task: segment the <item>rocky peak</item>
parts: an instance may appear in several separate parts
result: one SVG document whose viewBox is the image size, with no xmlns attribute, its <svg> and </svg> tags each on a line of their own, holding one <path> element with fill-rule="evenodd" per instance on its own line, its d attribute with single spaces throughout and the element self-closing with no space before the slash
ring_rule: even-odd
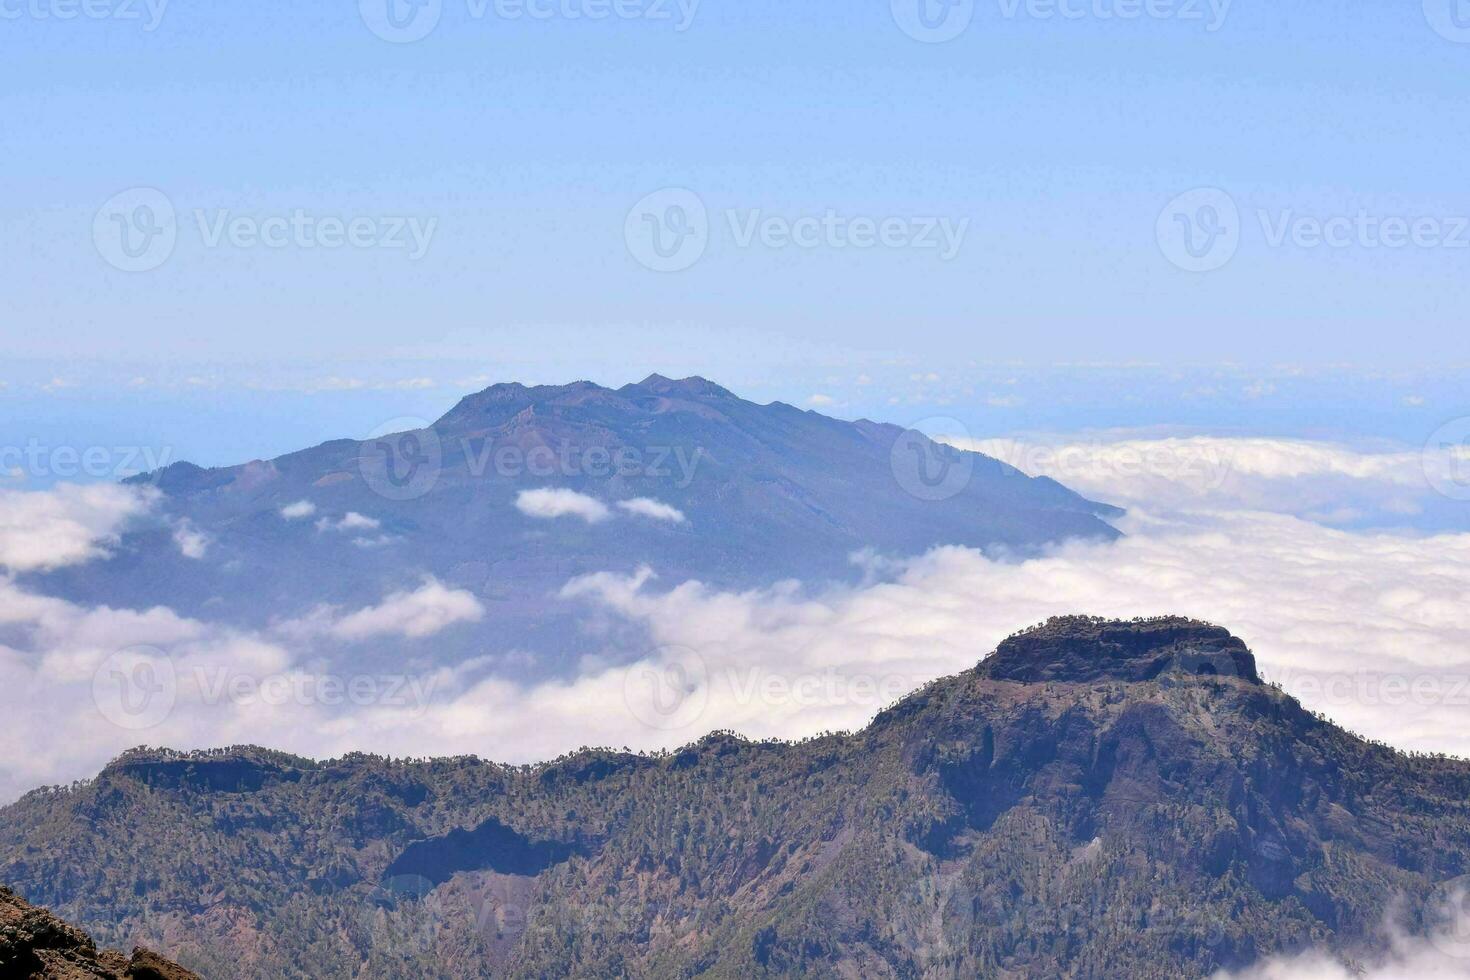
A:
<svg viewBox="0 0 1470 980">
<path fill-rule="evenodd" d="M 1260 684 L 1254 657 L 1244 643 L 1222 627 L 1176 616 L 1134 620 L 1112 620 L 1081 616 L 1058 617 L 1006 639 L 977 669 L 978 674 L 989 679 L 1022 682 L 1062 682 L 1089 683 L 1102 680 L 1149 681 L 1164 675 L 1231 676 Z"/>
<path fill-rule="evenodd" d="M 92 939 L 79 929 L 22 900 L 7 888 L 0 886 L 0 976 L 36 978 L 40 980 L 201 980 L 197 975 L 141 947 L 135 948 L 129 957 L 115 950 L 98 950 Z"/>
<path fill-rule="evenodd" d="M 654 373 L 637 384 L 625 386 L 624 391 L 630 393 L 649 393 L 665 397 L 698 399 L 735 397 L 730 391 L 702 377 L 694 376 L 676 380 Z"/>
</svg>

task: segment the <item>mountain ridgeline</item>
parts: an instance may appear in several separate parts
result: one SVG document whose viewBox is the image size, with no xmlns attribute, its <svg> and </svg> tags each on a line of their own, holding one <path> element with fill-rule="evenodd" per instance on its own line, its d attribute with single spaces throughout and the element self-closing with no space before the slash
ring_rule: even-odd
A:
<svg viewBox="0 0 1470 980">
<path fill-rule="evenodd" d="M 1176 617 L 1122 622 L 1078 617 L 1054 620 L 1011 638 L 970 672 L 936 681 L 881 713 L 865 730 L 792 742 L 751 742 L 720 732 L 673 752 L 645 755 L 590 749 L 532 768 L 468 759 L 398 760 L 361 756 L 319 762 L 248 747 L 190 754 L 140 748 L 83 785 L 32 792 L 0 815 L 0 878 L 115 944 L 149 944 L 210 977 L 1119 977 L 1201 977 L 1309 946 L 1365 956 L 1384 943 L 1384 922 L 1429 935 L 1470 869 L 1470 763 L 1400 754 L 1337 729 L 1258 677 L 1251 652 L 1225 629 Z"/>
<path fill-rule="evenodd" d="M 910 557 L 942 544 L 983 547 L 995 554 L 1024 554 L 1069 538 L 1113 540 L 1118 533 L 1102 519 L 1120 512 L 983 455 L 951 449 L 898 426 L 832 418 L 777 402 L 759 406 L 699 377 L 676 381 L 657 376 L 613 390 L 586 382 L 557 386 L 496 385 L 464 399 L 435 423 L 361 440 L 338 440 L 274 459 L 212 470 L 181 462 L 133 480 L 163 493 L 153 515 L 124 534 L 108 558 L 31 577 L 39 590 L 81 603 L 141 610 L 164 604 L 183 614 L 251 629 L 303 615 L 324 603 L 358 609 L 421 583 L 426 574 L 477 596 L 487 610 L 482 621 L 443 632 L 419 652 L 445 663 L 512 649 L 530 651 L 528 675 L 550 675 L 590 650 L 574 604 L 556 598 L 559 588 L 577 574 L 651 567 L 668 588 L 694 578 L 718 588 L 750 589 L 793 577 L 814 584 L 858 577 L 851 555 L 867 548 L 891 557 Z M 603 519 L 526 512 L 516 506 L 521 492 L 558 489 L 586 495 L 607 511 Z M 208 546 L 187 555 L 177 542 L 180 527 Z M 404 642 L 396 638 L 384 656 L 398 658 Z"/>
</svg>

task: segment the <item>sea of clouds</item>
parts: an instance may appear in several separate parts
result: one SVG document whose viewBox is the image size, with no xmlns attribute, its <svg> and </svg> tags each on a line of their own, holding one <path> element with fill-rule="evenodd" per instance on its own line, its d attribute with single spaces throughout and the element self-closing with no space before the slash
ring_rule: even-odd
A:
<svg viewBox="0 0 1470 980">
<path fill-rule="evenodd" d="M 418 645 L 489 614 L 476 596 L 433 579 L 360 610 L 329 607 L 260 631 L 243 631 L 157 609 L 86 608 L 27 588 L 23 573 L 103 559 L 129 525 L 155 504 L 149 492 L 108 485 L 0 492 L 0 678 L 11 721 L 0 735 L 0 800 L 43 784 L 88 777 L 121 751 L 138 743 L 188 748 L 253 742 L 321 758 L 359 749 L 398 755 L 476 754 L 506 761 L 537 761 L 583 745 L 671 748 L 722 727 L 757 737 L 793 737 L 860 726 L 893 700 L 935 678 L 971 667 L 1013 631 L 1064 612 L 1126 617 L 1176 612 L 1225 624 L 1253 646 L 1266 676 L 1351 730 L 1410 750 L 1470 753 L 1470 533 L 1414 530 L 1411 516 L 1425 508 L 1467 507 L 1441 493 L 1457 462 L 1404 451 L 1368 452 L 1291 439 L 1123 439 L 975 445 L 1033 472 L 1049 472 L 1088 495 L 1129 507 L 1118 543 L 1068 543 L 1025 561 L 945 546 L 922 555 L 854 555 L 866 573 L 861 585 L 824 589 L 786 581 L 741 594 L 659 579 L 657 568 L 611 570 L 568 582 L 560 595 L 594 622 L 614 618 L 642 625 L 649 645 L 584 662 L 576 677 L 525 687 L 495 675 L 496 649 L 466 663 L 403 675 L 350 673 L 353 649 L 366 641 Z M 1384 526 L 1340 526 L 1346 512 L 1402 517 Z"/>
</svg>

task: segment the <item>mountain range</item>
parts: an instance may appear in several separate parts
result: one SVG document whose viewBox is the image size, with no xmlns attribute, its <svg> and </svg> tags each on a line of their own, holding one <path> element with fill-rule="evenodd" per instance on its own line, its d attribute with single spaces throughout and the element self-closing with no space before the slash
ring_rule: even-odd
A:
<svg viewBox="0 0 1470 980">
<path fill-rule="evenodd" d="M 1120 622 L 1071 616 L 1019 633 L 969 671 L 931 683 L 880 713 L 865 730 L 787 742 L 752 742 L 721 731 L 674 751 L 646 755 L 591 748 L 536 766 L 504 766 L 474 758 L 309 760 L 249 746 L 189 754 L 142 747 L 117 759 L 90 782 L 33 792 L 0 812 L 0 879 L 114 944 L 148 944 L 208 977 L 1200 977 L 1310 947 L 1364 963 L 1390 944 L 1389 931 L 1435 936 L 1470 881 L 1470 762 L 1400 753 L 1343 731 L 1260 678 L 1247 646 L 1221 627 L 1175 617 Z"/>
<path fill-rule="evenodd" d="M 83 604 L 140 610 L 164 605 L 182 614 L 251 630 L 309 615 L 322 607 L 360 610 L 432 579 L 475 596 L 486 613 L 417 647 L 400 636 L 375 651 L 382 661 L 400 662 L 410 653 L 450 664 L 489 652 L 526 651 L 524 675 L 545 677 L 613 644 L 580 628 L 581 608 L 556 596 L 564 583 L 580 574 L 650 567 L 669 588 L 692 578 L 721 589 L 753 588 L 792 578 L 815 584 L 856 579 L 855 552 L 908 558 L 938 545 L 965 545 L 1018 556 L 1072 538 L 1111 540 L 1118 534 L 1104 519 L 1121 512 L 983 455 L 955 450 L 895 425 L 838 420 L 780 403 L 758 406 L 701 377 L 672 380 L 656 375 L 614 390 L 584 381 L 559 387 L 500 384 L 466 397 L 432 425 L 400 420 L 368 440 L 337 440 L 273 459 L 209 470 L 183 461 L 129 481 L 160 494 L 151 514 L 125 531 L 103 559 L 25 577 L 35 590 Z M 355 653 L 358 663 L 375 653 L 370 646 Z"/>
</svg>

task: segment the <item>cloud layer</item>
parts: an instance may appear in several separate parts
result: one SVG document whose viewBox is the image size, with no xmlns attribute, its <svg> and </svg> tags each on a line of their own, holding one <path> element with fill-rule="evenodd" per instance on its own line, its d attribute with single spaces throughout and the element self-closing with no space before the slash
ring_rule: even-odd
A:
<svg viewBox="0 0 1470 980">
<path fill-rule="evenodd" d="M 78 607 L 0 579 L 0 684 L 16 694 L 17 720 L 0 738 L 0 797 L 46 782 L 86 776 L 119 750 L 141 742 L 187 748 L 251 741 L 320 757 L 360 750 L 436 755 L 467 752 L 508 761 L 532 761 L 584 744 L 673 747 L 716 727 L 785 738 L 862 725 L 881 707 L 930 679 L 971 667 L 1009 633 L 1054 614 L 1076 612 L 1123 616 L 1176 612 L 1221 622 L 1251 643 L 1267 676 L 1349 728 L 1407 748 L 1470 753 L 1463 717 L 1470 708 L 1470 535 L 1344 531 L 1301 515 L 1242 507 L 1246 490 L 1218 484 L 1156 506 L 1135 504 L 1117 544 L 1072 544 L 1017 564 L 963 548 L 939 548 L 924 556 L 866 556 L 872 576 L 864 586 L 813 592 L 791 582 L 740 594 L 658 579 L 655 572 L 586 575 L 565 587 L 560 601 L 587 610 L 589 624 L 612 617 L 645 626 L 649 644 L 584 663 L 573 678 L 525 688 L 494 674 L 499 648 L 468 664 L 388 674 L 363 673 L 362 645 L 412 644 L 489 614 L 473 596 L 431 580 L 363 609 L 320 608 L 313 616 L 250 635 L 160 609 L 137 611 Z M 97 557 L 148 501 L 112 488 L 61 488 L 49 494 L 6 495 L 0 550 L 21 568 L 43 568 Z M 1132 475 L 1114 465 L 1087 490 L 1130 504 L 1177 480 L 1162 449 Z M 551 491 L 527 503 L 539 516 L 589 517 L 582 495 Z M 1294 445 L 1266 446 L 1237 472 L 1281 479 L 1273 461 L 1300 454 Z M 138 728 L 121 709 L 161 687 L 167 709 Z M 1346 496 L 1387 483 L 1380 470 L 1346 468 Z M 56 534 L 41 538 L 20 515 L 39 515 Z M 279 688 L 292 693 L 271 700 L 259 692 Z M 334 696 L 356 683 L 357 697 Z"/>
<path fill-rule="evenodd" d="M 87 561 L 105 555 L 109 545 L 116 542 L 119 531 L 131 520 L 147 512 L 152 498 L 150 493 L 116 485 L 100 484 L 86 486 L 64 485 L 50 492 L 0 490 L 0 570 L 17 573 L 51 569 Z"/>
</svg>

